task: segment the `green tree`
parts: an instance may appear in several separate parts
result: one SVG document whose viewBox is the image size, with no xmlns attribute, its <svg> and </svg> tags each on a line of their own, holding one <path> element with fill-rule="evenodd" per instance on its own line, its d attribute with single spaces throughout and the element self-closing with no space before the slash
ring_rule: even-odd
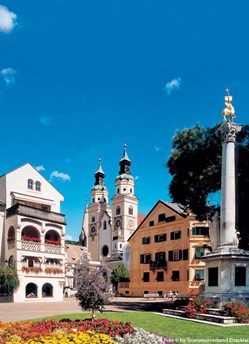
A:
<svg viewBox="0 0 249 344">
<path fill-rule="evenodd" d="M 101 269 L 96 268 L 90 269 L 83 268 L 79 280 L 79 287 L 75 297 L 79 300 L 79 304 L 84 311 L 90 310 L 92 314 L 92 319 L 94 319 L 96 311 L 102 311 L 109 300 L 111 295 L 109 292 L 111 286 L 109 280 L 109 276 L 107 276 L 106 272 Z"/>
<path fill-rule="evenodd" d="M 166 164 L 172 177 L 172 180 L 169 187 L 170 194 L 174 202 L 181 203 L 182 205 L 189 206 L 196 215 L 199 220 L 203 220 L 211 216 L 218 207 L 208 201 L 212 194 L 220 190 L 221 186 L 221 137 L 215 134 L 219 124 L 213 128 L 204 128 L 198 125 L 190 129 L 186 128 L 176 133 L 172 142 L 172 152 Z M 236 146 L 237 193 L 237 228 L 240 233 L 240 248 L 249 249 L 249 242 L 246 234 L 247 218 L 246 214 L 249 202 L 249 126 L 245 125 L 237 135 Z"/>
<path fill-rule="evenodd" d="M 118 283 L 124 279 L 128 279 L 130 276 L 129 271 L 126 266 L 123 262 L 120 262 L 116 264 L 111 274 L 111 281 L 113 284 L 116 291 L 117 289 L 117 287 Z"/>
<path fill-rule="evenodd" d="M 3 294 L 12 295 L 14 291 L 18 288 L 19 284 L 19 281 L 16 269 L 5 265 L 3 262 L 1 265 L 0 263 L 0 293 Z"/>
</svg>

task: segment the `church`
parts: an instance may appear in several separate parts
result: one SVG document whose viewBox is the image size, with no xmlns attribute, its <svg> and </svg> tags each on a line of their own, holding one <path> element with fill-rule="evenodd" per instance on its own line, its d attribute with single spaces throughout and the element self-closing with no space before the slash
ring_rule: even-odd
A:
<svg viewBox="0 0 249 344">
<path fill-rule="evenodd" d="M 116 263 L 123 260 L 123 255 L 125 251 L 125 247 L 129 238 L 145 216 L 138 214 L 138 199 L 135 194 L 135 185 L 134 178 L 131 173 L 131 161 L 128 156 L 126 144 L 124 144 L 124 149 L 122 157 L 119 163 L 120 168 L 117 176 L 115 180 L 115 193 L 111 200 L 111 204 L 109 201 L 109 195 L 107 187 L 105 185 L 105 175 L 101 163 L 101 159 L 99 159 L 98 168 L 94 175 L 94 185 L 91 190 L 91 200 L 90 204 L 86 206 L 84 213 L 82 228 L 80 236 L 80 245 L 87 247 L 89 261 L 97 261 L 102 263 L 111 269 L 115 266 Z"/>
</svg>

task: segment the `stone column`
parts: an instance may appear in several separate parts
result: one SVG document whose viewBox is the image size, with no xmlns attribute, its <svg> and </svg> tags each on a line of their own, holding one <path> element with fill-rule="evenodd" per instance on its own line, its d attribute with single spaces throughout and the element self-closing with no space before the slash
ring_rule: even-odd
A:
<svg viewBox="0 0 249 344">
<path fill-rule="evenodd" d="M 220 235 L 220 246 L 231 246 L 229 245 L 237 246 L 238 242 L 235 226 L 235 208 L 236 204 L 235 195 L 235 145 L 236 135 L 241 129 L 241 125 L 236 124 L 228 120 L 227 120 L 219 127 L 218 131 L 222 137 L 222 166 L 221 189 L 221 212 Z"/>
</svg>

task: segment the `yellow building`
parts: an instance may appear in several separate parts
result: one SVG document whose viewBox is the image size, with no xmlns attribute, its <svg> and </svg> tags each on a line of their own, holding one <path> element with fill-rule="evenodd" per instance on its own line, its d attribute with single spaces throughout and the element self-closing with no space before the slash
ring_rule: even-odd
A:
<svg viewBox="0 0 249 344">
<path fill-rule="evenodd" d="M 128 240 L 128 251 L 130 251 L 130 281 L 129 286 L 126 284 L 118 290 L 124 295 L 137 296 L 141 296 L 147 293 L 158 293 L 162 295 L 169 293 L 169 291 L 178 291 L 178 293 L 195 294 L 199 293 L 199 284 L 204 281 L 204 270 L 205 264 L 200 258 L 204 255 L 210 244 L 209 235 L 209 230 L 207 222 L 200 222 L 196 221 L 195 216 L 179 205 L 159 200 Z"/>
</svg>

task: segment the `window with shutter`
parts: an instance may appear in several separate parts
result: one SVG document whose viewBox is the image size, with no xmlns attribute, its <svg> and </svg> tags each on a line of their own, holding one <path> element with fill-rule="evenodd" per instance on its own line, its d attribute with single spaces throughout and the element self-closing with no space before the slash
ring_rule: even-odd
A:
<svg viewBox="0 0 249 344">
<path fill-rule="evenodd" d="M 204 280 L 204 269 L 196 269 L 195 272 L 195 280 L 198 281 Z"/>
<path fill-rule="evenodd" d="M 143 237 L 142 240 L 142 244 L 150 244 L 150 237 Z"/>
<path fill-rule="evenodd" d="M 192 235 L 199 235 L 208 236 L 209 234 L 209 227 L 200 227 L 196 226 L 198 227 L 192 227 Z"/>
<path fill-rule="evenodd" d="M 159 214 L 158 217 L 158 222 L 166 221 L 165 220 L 166 216 L 165 213 L 161 213 L 163 214 Z"/>
<path fill-rule="evenodd" d="M 164 272 L 162 271 L 158 271 L 157 274 L 156 280 L 159 282 L 160 281 L 164 281 Z"/>
<path fill-rule="evenodd" d="M 205 254 L 205 249 L 202 247 L 196 247 L 195 250 L 195 258 L 197 259 L 201 259 Z"/>
<path fill-rule="evenodd" d="M 176 240 L 181 238 L 181 231 L 173 231 L 175 232 L 171 232 L 170 235 L 170 239 L 172 240 Z"/>
<path fill-rule="evenodd" d="M 156 261 L 160 261 L 161 262 L 166 260 L 166 253 L 164 252 L 157 252 L 155 255 L 155 257 Z"/>
<path fill-rule="evenodd" d="M 172 281 L 179 281 L 180 279 L 180 272 L 178 271 L 172 271 L 172 276 L 171 277 Z"/>
<path fill-rule="evenodd" d="M 188 249 L 184 249 L 183 252 L 183 260 L 188 260 Z"/>
<path fill-rule="evenodd" d="M 150 281 L 150 277 L 149 272 L 144 272 L 143 274 L 143 278 L 142 278 L 144 282 L 149 282 Z"/>
<path fill-rule="evenodd" d="M 166 241 L 166 233 L 162 233 L 164 234 L 158 234 L 154 236 L 154 241 L 157 242 L 161 242 Z"/>
</svg>

